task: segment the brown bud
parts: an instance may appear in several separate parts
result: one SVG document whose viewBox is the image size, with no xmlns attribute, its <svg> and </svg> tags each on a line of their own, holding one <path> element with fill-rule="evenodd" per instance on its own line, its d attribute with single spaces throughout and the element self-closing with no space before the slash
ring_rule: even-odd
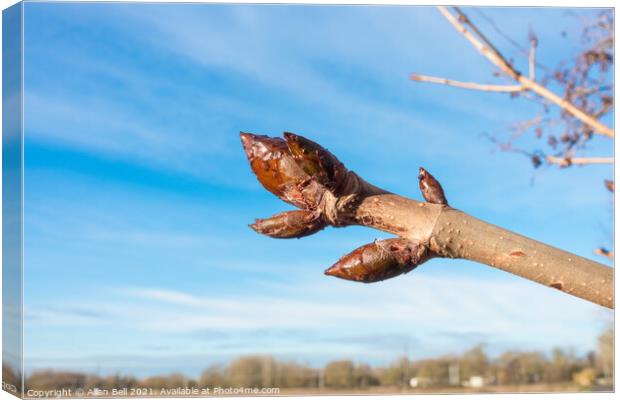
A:
<svg viewBox="0 0 620 400">
<path fill-rule="evenodd" d="M 395 239 L 378 240 L 360 247 L 343 257 L 335 264 L 324 272 L 325 274 L 348 280 L 358 281 L 366 283 L 376 282 L 391 278 L 408 272 L 433 257 L 426 245 L 411 242 L 406 239 L 399 238 Z"/>
<path fill-rule="evenodd" d="M 604 182 L 606 187 L 609 191 L 613 193 L 615 188 L 614 181 L 612 180 L 605 180 Z"/>
<path fill-rule="evenodd" d="M 448 205 L 444 192 L 439 182 L 427 171 L 421 167 L 419 169 L 419 177 L 418 175 L 420 189 L 425 200 L 430 203 Z"/>
<path fill-rule="evenodd" d="M 256 219 L 255 223 L 249 226 L 259 233 L 275 238 L 299 238 L 313 234 L 326 227 L 327 224 L 320 214 L 315 213 L 303 210 L 298 210 L 280 213 L 265 219 Z"/>
<path fill-rule="evenodd" d="M 337 196 L 341 195 L 346 185 L 346 180 L 348 173 L 347 168 L 330 152 L 318 144 L 302 136 L 287 132 L 285 132 L 284 137 L 291 154 L 300 167 L 309 175 L 316 179 L 322 185 L 332 192 Z"/>
<path fill-rule="evenodd" d="M 240 137 L 252 169 L 261 184 L 268 190 L 283 200 L 300 208 L 308 208 L 308 203 L 302 193 L 303 188 L 310 178 L 297 164 L 290 153 L 287 144 L 283 139 L 241 132 Z"/>
</svg>

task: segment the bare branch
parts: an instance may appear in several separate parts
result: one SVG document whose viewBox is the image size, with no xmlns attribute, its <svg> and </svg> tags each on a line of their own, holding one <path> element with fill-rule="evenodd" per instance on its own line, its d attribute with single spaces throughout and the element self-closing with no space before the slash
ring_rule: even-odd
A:
<svg viewBox="0 0 620 400">
<path fill-rule="evenodd" d="M 373 228 L 399 236 L 397 240 L 378 241 L 361 247 L 344 257 L 325 273 L 345 279 L 366 282 L 373 282 L 406 273 L 431 258 L 461 258 L 483 263 L 609 308 L 613 308 L 613 270 L 609 267 L 517 234 L 475 218 L 446 204 L 417 201 L 389 193 L 370 184 L 349 170 L 331 153 L 316 143 L 300 136 L 289 133 L 285 134 L 285 140 L 242 133 L 241 138 L 252 169 L 264 187 L 280 198 L 308 212 L 298 218 L 279 218 L 275 221 L 277 237 L 284 237 L 279 232 L 285 232 L 287 237 L 294 237 L 319 230 L 313 225 L 306 230 L 300 228 L 299 222 L 305 220 L 313 223 L 317 220 L 336 227 L 359 225 Z M 422 190 L 429 194 L 429 181 L 420 182 Z M 434 190 L 442 186 L 436 180 L 432 184 Z M 429 174 L 422 174 L 421 179 L 429 180 Z M 433 201 L 438 196 L 429 196 Z M 291 227 L 284 226 L 292 221 Z"/>
<path fill-rule="evenodd" d="M 456 8 L 457 12 L 459 15 L 459 19 L 455 18 L 448 10 L 446 6 L 437 6 L 439 10 L 444 16 L 454 27 L 461 34 L 484 56 L 501 69 L 507 75 L 516 80 L 521 75 L 501 54 L 478 30 L 460 10 Z M 465 28 L 465 26 L 460 22 L 460 18 L 471 27 L 478 34 L 481 39 L 479 39 Z M 482 39 L 485 43 L 481 42 Z"/>
<path fill-rule="evenodd" d="M 482 18 L 487 21 L 487 22 L 496 33 L 503 38 L 514 47 L 523 55 L 528 58 L 530 52 L 515 40 L 504 32 L 495 22 L 495 21 L 483 12 L 481 11 L 479 7 L 472 7 L 473 10 Z M 539 61 L 536 61 L 535 64 L 537 67 L 542 69 L 546 71 L 550 71 L 551 69 Z"/>
<path fill-rule="evenodd" d="M 533 41 L 530 48 L 529 59 L 529 79 L 533 81 L 535 81 L 535 59 L 536 43 L 535 45 Z"/>
<path fill-rule="evenodd" d="M 519 83 L 525 88 L 554 103 L 564 110 L 591 127 L 597 133 L 613 138 L 615 133 L 611 128 L 602 123 L 567 100 L 562 98 L 543 86 L 523 75 L 507 60 L 477 28 L 458 7 L 454 8 L 459 17 L 457 18 L 444 6 L 438 6 L 439 10 L 444 16 L 454 27 L 459 32 L 485 57 L 495 65 L 505 74 Z M 468 30 L 465 26 L 466 24 L 475 34 Z"/>
<path fill-rule="evenodd" d="M 591 94 L 594 93 L 600 92 L 611 89 L 611 85 L 598 85 L 600 86 L 595 86 L 586 88 L 582 87 L 576 87 L 573 92 L 577 95 L 586 96 Z"/>
<path fill-rule="evenodd" d="M 583 158 L 567 157 L 563 157 L 547 156 L 546 161 L 551 164 L 556 164 L 562 167 L 567 167 L 573 165 L 578 165 L 601 164 L 613 164 L 614 160 L 613 157 L 599 157 Z"/>
<path fill-rule="evenodd" d="M 459 81 L 438 77 L 416 74 L 411 74 L 410 78 L 414 81 L 433 83 L 474 90 L 493 92 L 501 92 L 506 93 L 523 91 L 525 87 L 518 85 L 502 85 L 482 84 L 470 82 L 465 82 Z"/>
<path fill-rule="evenodd" d="M 568 101 L 560 97 L 546 88 L 534 82 L 523 76 L 519 76 L 518 81 L 525 87 L 535 93 L 551 101 L 577 118 L 600 134 L 613 138 L 614 136 L 614 131 L 609 127 L 599 121 L 595 118 L 581 110 Z"/>
</svg>

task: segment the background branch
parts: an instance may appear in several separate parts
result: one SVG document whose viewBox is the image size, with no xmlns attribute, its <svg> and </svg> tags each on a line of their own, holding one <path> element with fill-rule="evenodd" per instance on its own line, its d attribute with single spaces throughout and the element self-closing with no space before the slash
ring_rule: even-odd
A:
<svg viewBox="0 0 620 400">
<path fill-rule="evenodd" d="M 588 158 L 582 157 L 563 157 L 547 156 L 546 159 L 547 162 L 553 164 L 557 164 L 562 167 L 566 167 L 572 165 L 577 165 L 600 164 L 613 164 L 614 160 L 613 157 L 592 157 Z"/>
<path fill-rule="evenodd" d="M 438 77 L 416 74 L 411 74 L 410 78 L 414 81 L 433 83 L 462 88 L 482 91 L 511 93 L 512 92 L 519 92 L 524 90 L 523 86 L 517 85 L 502 85 L 482 84 L 470 82 L 465 82 L 459 81 Z"/>
<path fill-rule="evenodd" d="M 534 40 L 532 40 L 532 43 L 530 47 L 530 51 L 528 61 L 529 59 L 529 78 L 531 81 L 535 81 L 535 58 L 536 44 Z"/>
<path fill-rule="evenodd" d="M 537 83 L 533 80 L 521 74 L 492 44 L 467 17 L 458 7 L 454 7 L 457 14 L 458 18 L 453 15 L 445 6 L 438 6 L 439 10 L 442 14 L 453 26 L 462 35 L 485 57 L 495 65 L 505 74 L 519 83 L 527 90 L 531 91 L 555 104 L 578 119 L 592 128 L 597 133 L 613 138 L 614 134 L 613 130 L 576 106 L 569 101 L 560 97 L 545 87 Z M 465 26 L 466 24 L 475 34 L 468 30 Z"/>
</svg>

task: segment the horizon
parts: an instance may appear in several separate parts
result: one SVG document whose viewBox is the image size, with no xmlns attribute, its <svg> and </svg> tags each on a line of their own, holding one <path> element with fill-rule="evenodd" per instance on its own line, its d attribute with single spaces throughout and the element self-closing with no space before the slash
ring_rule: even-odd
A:
<svg viewBox="0 0 620 400">
<path fill-rule="evenodd" d="M 223 361 L 217 361 L 204 365 L 201 369 L 197 364 L 187 370 L 192 372 L 182 372 L 175 370 L 163 370 L 159 373 L 147 372 L 142 369 L 126 370 L 122 373 L 117 370 L 101 368 L 97 368 L 93 371 L 87 371 L 58 368 L 44 368 L 27 371 L 25 375 L 26 380 L 34 374 L 41 373 L 73 373 L 103 377 L 114 376 L 118 375 L 140 379 L 180 374 L 189 379 L 199 379 L 204 372 L 213 367 L 227 368 L 232 362 L 247 358 L 258 358 L 271 359 L 276 362 L 291 362 L 315 370 L 324 370 L 328 364 L 335 362 L 351 361 L 357 366 L 367 365 L 374 369 L 388 368 L 405 359 L 411 364 L 432 360 L 440 360 L 446 358 L 461 358 L 467 351 L 480 347 L 491 363 L 498 362 L 501 356 L 508 353 L 528 353 L 535 352 L 540 354 L 548 361 L 555 350 L 559 350 L 570 356 L 574 356 L 578 359 L 584 359 L 588 357 L 588 353 L 597 351 L 596 347 L 580 354 L 574 353 L 574 349 L 556 347 L 544 350 L 532 351 L 525 349 L 505 349 L 503 353 L 492 356 L 486 352 L 483 345 L 477 345 L 458 353 L 454 352 L 439 354 L 422 358 L 409 358 L 404 354 L 394 359 L 381 363 L 376 363 L 350 360 L 343 358 L 330 359 L 322 363 L 299 362 L 293 359 L 282 357 L 275 357 L 271 354 L 257 352 L 239 355 L 234 358 Z M 4 365 L 11 368 L 9 364 Z"/>
</svg>

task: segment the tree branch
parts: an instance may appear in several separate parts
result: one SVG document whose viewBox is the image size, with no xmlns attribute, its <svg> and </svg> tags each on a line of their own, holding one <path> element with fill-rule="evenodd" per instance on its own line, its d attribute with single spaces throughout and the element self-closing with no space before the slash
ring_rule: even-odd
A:
<svg viewBox="0 0 620 400">
<path fill-rule="evenodd" d="M 563 157 L 547 156 L 546 161 L 551 164 L 556 164 L 562 167 L 567 167 L 573 165 L 603 164 L 613 164 L 614 161 L 614 157 L 599 157 L 585 158 Z"/>
<path fill-rule="evenodd" d="M 453 7 L 458 15 L 458 19 L 451 14 L 445 6 L 436 6 L 443 15 L 453 26 L 461 34 L 485 57 L 502 70 L 505 74 L 514 79 L 517 80 L 521 73 L 517 71 L 493 45 L 461 11 L 458 7 Z M 467 24 L 478 36 L 477 37 L 464 27 L 463 23 Z"/>
<path fill-rule="evenodd" d="M 411 74 L 410 78 L 414 81 L 433 83 L 474 90 L 494 92 L 519 92 L 524 90 L 523 86 L 517 85 L 496 85 L 457 81 L 444 78 L 417 74 Z"/>
<path fill-rule="evenodd" d="M 389 193 L 370 184 L 349 170 L 331 153 L 316 143 L 297 135 L 285 133 L 285 140 L 242 133 L 241 138 L 252 169 L 264 187 L 282 199 L 302 209 L 303 217 L 283 218 L 281 213 L 268 220 L 260 220 L 264 227 L 269 220 L 270 231 L 256 231 L 275 237 L 301 237 L 327 224 L 338 227 L 360 225 L 373 228 L 399 236 L 402 239 L 390 239 L 367 244 L 346 255 L 325 273 L 341 278 L 365 282 L 374 282 L 406 273 L 430 258 L 460 258 L 475 261 L 497 268 L 609 308 L 613 308 L 613 273 L 611 268 L 477 219 L 448 205 L 439 182 L 424 169 L 420 170 L 420 187 L 427 202 L 421 202 Z M 303 223 L 312 223 L 311 229 L 304 228 Z"/>
<path fill-rule="evenodd" d="M 453 7 L 458 15 L 458 18 L 448 11 L 447 7 L 443 6 L 438 6 L 439 10 L 442 14 L 453 26 L 462 35 L 485 57 L 495 65 L 505 74 L 519 83 L 523 86 L 525 90 L 529 90 L 557 105 L 593 129 L 598 133 L 613 138 L 615 133 L 611 128 L 602 123 L 592 116 L 580 109 L 570 102 L 562 98 L 543 86 L 537 83 L 533 80 L 521 74 L 492 44 L 477 28 L 458 7 Z M 466 25 L 475 33 L 475 35 L 464 26 Z"/>
<path fill-rule="evenodd" d="M 535 81 L 535 67 L 536 63 L 535 62 L 535 58 L 536 44 L 534 40 L 533 39 L 530 47 L 529 60 L 529 78 L 531 81 Z"/>
</svg>

